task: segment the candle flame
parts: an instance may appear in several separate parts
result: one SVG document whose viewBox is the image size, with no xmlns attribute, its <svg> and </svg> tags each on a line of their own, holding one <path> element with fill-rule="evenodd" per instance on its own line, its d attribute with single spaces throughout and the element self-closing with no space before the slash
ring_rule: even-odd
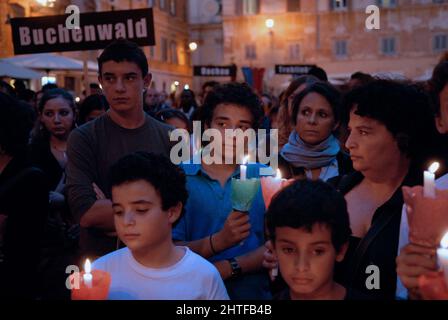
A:
<svg viewBox="0 0 448 320">
<path fill-rule="evenodd" d="M 280 169 L 277 169 L 276 179 L 281 179 L 282 177 L 282 175 Z"/>
<path fill-rule="evenodd" d="M 441 241 L 441 247 L 445 249 L 448 249 L 448 233 L 447 231 Z"/>
<path fill-rule="evenodd" d="M 433 162 L 429 168 L 429 171 L 434 174 L 439 168 L 440 166 L 439 162 L 434 162 L 434 164 Z"/>
<path fill-rule="evenodd" d="M 91 263 L 89 259 L 86 259 L 85 266 L 84 264 L 84 269 L 85 273 L 89 274 L 90 272 L 91 274 Z"/>
</svg>

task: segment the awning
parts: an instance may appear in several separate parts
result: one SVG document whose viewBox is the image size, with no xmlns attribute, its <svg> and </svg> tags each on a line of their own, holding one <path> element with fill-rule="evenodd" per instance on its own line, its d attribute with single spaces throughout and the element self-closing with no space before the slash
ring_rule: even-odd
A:
<svg viewBox="0 0 448 320">
<path fill-rule="evenodd" d="M 13 64 L 6 61 L 0 60 L 0 77 L 7 77 L 19 79 L 30 79 L 39 78 L 43 75 L 39 73 L 30 69 Z"/>
<path fill-rule="evenodd" d="M 20 66 L 33 69 L 44 70 L 74 70 L 83 71 L 83 61 L 67 57 L 60 55 L 49 53 L 44 53 L 40 54 L 21 55 L 3 59 L 3 60 L 14 64 Z M 94 71 L 98 71 L 98 67 L 97 63 L 90 61 L 86 64 L 88 65 L 88 70 Z"/>
</svg>

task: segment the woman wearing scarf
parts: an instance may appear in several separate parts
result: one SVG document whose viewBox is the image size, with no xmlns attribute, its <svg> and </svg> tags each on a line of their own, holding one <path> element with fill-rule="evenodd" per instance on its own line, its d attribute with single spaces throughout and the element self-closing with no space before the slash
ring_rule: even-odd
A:
<svg viewBox="0 0 448 320">
<path fill-rule="evenodd" d="M 279 157 L 279 167 L 284 178 L 306 178 L 315 180 L 319 179 L 326 181 L 331 178 L 344 175 L 352 170 L 351 162 L 348 155 L 341 150 L 339 141 L 334 135 L 339 127 L 340 121 L 340 94 L 331 84 L 324 82 L 317 82 L 310 85 L 294 98 L 292 105 L 292 118 L 294 126 L 294 131 L 290 134 L 288 142 L 281 150 Z"/>
</svg>

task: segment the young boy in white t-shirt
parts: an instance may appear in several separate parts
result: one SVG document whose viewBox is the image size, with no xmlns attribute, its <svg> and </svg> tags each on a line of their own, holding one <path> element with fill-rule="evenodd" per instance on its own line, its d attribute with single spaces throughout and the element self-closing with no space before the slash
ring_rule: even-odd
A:
<svg viewBox="0 0 448 320">
<path fill-rule="evenodd" d="M 210 299 L 227 300 L 228 296 L 225 287 L 218 271 L 212 264 L 186 247 L 176 246 L 172 243 L 171 234 L 172 226 L 181 216 L 188 194 L 185 186 L 186 180 L 184 173 L 164 156 L 143 152 L 136 152 L 121 159 L 113 165 L 110 171 L 110 181 L 116 231 L 120 239 L 127 247 L 103 256 L 94 262 L 93 268 L 109 272 L 112 279 L 108 298 L 123 300 L 179 300 Z"/>
</svg>

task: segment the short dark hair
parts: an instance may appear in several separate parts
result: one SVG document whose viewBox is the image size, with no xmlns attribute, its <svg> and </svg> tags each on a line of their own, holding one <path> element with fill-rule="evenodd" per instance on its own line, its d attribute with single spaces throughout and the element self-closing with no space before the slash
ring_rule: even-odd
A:
<svg viewBox="0 0 448 320">
<path fill-rule="evenodd" d="M 427 94 L 420 88 L 414 84 L 389 80 L 377 79 L 366 85 L 356 88 L 347 94 L 345 98 L 345 116 L 348 121 L 350 112 L 354 109 L 357 115 L 374 119 L 385 125 L 388 131 L 394 136 L 397 141 L 400 151 L 406 155 L 412 160 L 418 161 L 427 156 L 433 146 L 432 144 L 437 138 L 437 133 L 433 117 L 429 105 L 429 99 Z"/>
<path fill-rule="evenodd" d="M 441 92 L 445 87 L 448 83 L 448 61 L 441 61 L 435 68 L 433 72 L 432 77 L 429 82 L 429 86 L 431 93 L 431 99 L 433 110 L 435 115 L 440 115 L 440 100 L 439 96 Z"/>
<path fill-rule="evenodd" d="M 202 107 L 201 114 L 201 120 L 210 126 L 212 120 L 214 111 L 219 104 L 234 104 L 248 109 L 252 115 L 253 119 L 253 123 L 252 128 L 257 129 L 264 114 L 261 105 L 261 101 L 248 84 L 244 83 L 231 82 L 216 86 L 214 90 L 209 93 L 206 98 Z"/>
<path fill-rule="evenodd" d="M 317 66 L 313 66 L 308 72 L 308 75 L 312 75 L 319 79 L 319 80 L 324 81 L 328 81 L 328 77 L 326 71 L 322 68 Z"/>
<path fill-rule="evenodd" d="M 219 85 L 219 82 L 212 80 L 210 81 L 206 81 L 202 86 L 202 92 L 204 91 L 206 87 L 210 87 L 214 88 Z"/>
<path fill-rule="evenodd" d="M 48 83 L 43 86 L 42 87 L 41 91 L 44 93 L 49 90 L 56 89 L 58 88 L 57 84 L 53 83 Z"/>
<path fill-rule="evenodd" d="M 358 72 L 353 73 L 350 78 L 352 80 L 356 80 L 360 81 L 362 85 L 366 84 L 374 80 L 374 78 L 369 74 L 358 71 Z"/>
<path fill-rule="evenodd" d="M 326 82 L 319 81 L 311 84 L 305 88 L 302 92 L 295 97 L 292 103 L 293 110 L 292 119 L 295 126 L 299 110 L 299 107 L 304 98 L 309 94 L 314 92 L 324 97 L 328 102 L 332 108 L 336 123 L 341 120 L 341 111 L 342 105 L 340 92 L 332 85 L 330 83 Z"/>
<path fill-rule="evenodd" d="M 161 110 L 155 114 L 155 118 L 160 121 L 166 123 L 166 119 L 167 120 L 174 118 L 177 118 L 183 121 L 186 125 L 190 134 L 192 131 L 192 124 L 191 122 L 185 114 L 179 110 L 175 109 L 170 108 Z"/>
<path fill-rule="evenodd" d="M 105 62 L 112 61 L 119 63 L 124 61 L 131 62 L 135 63 L 140 69 L 142 73 L 142 77 L 145 77 L 148 73 L 148 64 L 147 59 L 143 51 L 136 43 L 123 39 L 118 39 L 108 45 L 97 59 L 100 76 L 102 73 L 102 67 Z"/>
<path fill-rule="evenodd" d="M 98 83 L 90 83 L 89 86 L 90 89 L 100 89 L 100 87 Z"/>
<path fill-rule="evenodd" d="M 295 181 L 292 185 L 285 188 L 273 198 L 266 214 L 267 224 L 270 238 L 275 242 L 276 236 L 276 228 L 280 227 L 303 228 L 310 232 L 314 224 L 322 224 L 327 226 L 331 230 L 332 238 L 332 244 L 338 253 L 341 248 L 349 239 L 351 232 L 349 217 L 346 202 L 342 194 L 325 182 L 319 180 L 315 181 L 303 179 Z"/>
<path fill-rule="evenodd" d="M 79 118 L 78 123 L 81 125 L 85 123 L 87 117 L 92 111 L 97 110 L 107 110 L 109 109 L 109 105 L 104 95 L 100 94 L 92 94 L 94 95 L 90 95 L 84 99 L 79 108 Z"/>
<path fill-rule="evenodd" d="M 34 123 L 34 114 L 32 108 L 28 105 L 7 94 L 0 92 L 0 149 L 7 154 L 14 157 L 16 156 L 25 155 L 28 145 L 30 137 L 30 133 Z"/>
<path fill-rule="evenodd" d="M 186 176 L 182 169 L 172 163 L 168 157 L 162 155 L 139 151 L 125 156 L 112 165 L 109 171 L 109 183 L 111 190 L 114 186 L 118 186 L 130 182 L 134 182 L 139 180 L 143 180 L 151 184 L 160 195 L 162 204 L 162 209 L 167 210 L 175 206 L 180 202 L 183 207 L 183 213 L 188 194 L 186 187 Z"/>
</svg>

